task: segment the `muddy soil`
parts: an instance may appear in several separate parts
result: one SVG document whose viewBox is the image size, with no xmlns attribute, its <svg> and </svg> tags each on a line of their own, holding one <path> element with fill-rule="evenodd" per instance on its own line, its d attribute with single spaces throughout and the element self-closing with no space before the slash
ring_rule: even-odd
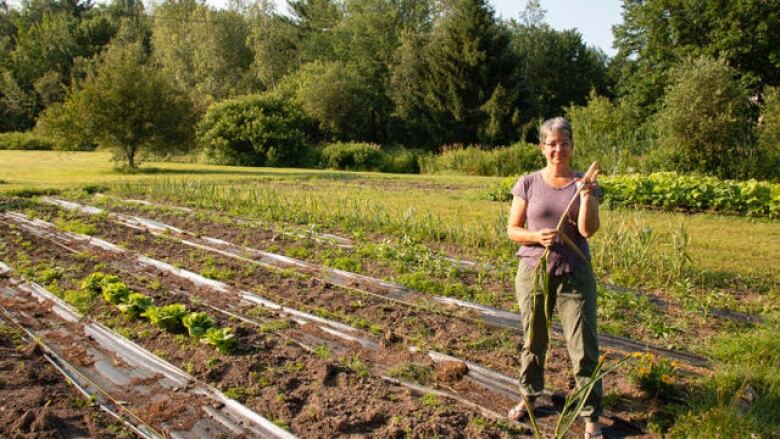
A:
<svg viewBox="0 0 780 439">
<path fill-rule="evenodd" d="M 205 310 L 222 326 L 230 325 L 236 329 L 238 349 L 232 354 L 226 355 L 184 336 L 161 332 L 145 321 L 128 319 L 98 299 L 88 311 L 91 316 L 201 379 L 212 384 L 267 418 L 286 426 L 302 437 L 332 437 L 338 435 L 363 434 L 379 437 L 425 436 L 474 437 L 500 437 L 517 431 L 485 419 L 477 412 L 459 406 L 445 399 L 425 397 L 400 386 L 390 384 L 363 371 L 361 357 L 338 358 L 312 354 L 284 337 L 262 332 L 255 326 L 231 320 L 196 302 L 186 302 L 190 310 Z M 152 296 L 158 305 L 182 301 L 181 297 L 159 284 L 152 286 L 153 279 L 140 273 L 135 277 L 114 269 L 104 258 L 94 259 L 82 254 L 74 255 L 34 237 L 19 234 L 0 225 L 0 242 L 20 244 L 1 246 L 0 255 L 4 261 L 18 266 L 18 261 L 30 261 L 27 272 L 45 270 L 42 265 L 35 266 L 34 262 L 43 262 L 50 267 L 65 267 L 60 276 L 50 280 L 48 287 L 56 293 L 76 288 L 80 280 L 94 269 L 118 275 L 134 290 Z M 306 331 L 293 325 L 286 331 Z"/>
<path fill-rule="evenodd" d="M 24 341 L 19 330 L 8 322 L 0 321 L 0 437 L 9 438 L 34 438 L 38 439 L 78 437 L 104 438 L 127 437 L 134 437 L 119 421 L 89 403 L 87 399 L 76 389 L 66 382 L 65 378 L 45 359 L 39 347 L 32 342 Z"/>
</svg>

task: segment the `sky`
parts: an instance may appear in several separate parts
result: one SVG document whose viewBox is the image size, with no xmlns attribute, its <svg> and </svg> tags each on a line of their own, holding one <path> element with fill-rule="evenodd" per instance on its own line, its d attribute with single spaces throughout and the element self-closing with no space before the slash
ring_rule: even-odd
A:
<svg viewBox="0 0 780 439">
<path fill-rule="evenodd" d="M 609 56 L 614 56 L 617 52 L 612 47 L 612 26 L 621 22 L 621 0 L 540 0 L 541 6 L 547 11 L 545 21 L 555 29 L 562 30 L 575 28 L 581 33 L 586 44 L 600 48 Z M 517 18 L 527 4 L 527 0 L 488 0 L 495 10 L 497 16 L 505 18 Z M 208 4 L 220 8 L 225 7 L 227 0 L 205 0 Z M 273 0 L 280 11 L 287 11 L 286 0 Z M 19 6 L 20 0 L 7 0 L 8 5 Z"/>
<path fill-rule="evenodd" d="M 622 22 L 621 11 L 622 0 L 540 0 L 542 8 L 547 11 L 545 20 L 549 25 L 558 30 L 563 30 L 575 28 L 581 33 L 586 44 L 600 48 L 609 56 L 614 56 L 617 51 L 612 48 L 612 26 Z M 528 2 L 524 0 L 488 0 L 493 6 L 497 15 L 506 18 L 517 18 Z"/>
</svg>

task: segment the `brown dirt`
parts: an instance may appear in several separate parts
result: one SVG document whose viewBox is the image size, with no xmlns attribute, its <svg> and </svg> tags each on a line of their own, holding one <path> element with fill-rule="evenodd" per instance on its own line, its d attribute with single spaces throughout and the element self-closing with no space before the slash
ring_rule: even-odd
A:
<svg viewBox="0 0 780 439">
<path fill-rule="evenodd" d="M 322 263 L 323 255 L 333 255 L 334 246 L 305 239 L 300 239 L 280 234 L 269 227 L 238 225 L 233 221 L 205 211 L 186 212 L 155 207 L 134 205 L 114 201 L 105 203 L 110 210 L 154 219 L 200 235 L 212 237 L 258 249 L 289 255 L 314 263 Z M 652 302 L 662 304 L 669 321 L 683 321 L 687 323 L 685 331 L 675 335 L 673 340 L 659 340 L 654 338 L 652 331 L 640 325 L 626 327 L 623 336 L 653 344 L 673 344 L 680 347 L 689 346 L 692 342 L 710 337 L 725 321 L 714 316 L 701 316 L 691 320 L 689 312 L 676 301 L 657 291 L 648 290 L 641 292 L 626 292 L 626 294 L 643 294 L 648 296 Z M 504 309 L 517 309 L 514 294 L 513 276 L 505 276 L 495 270 L 488 270 L 479 275 L 472 268 L 458 267 L 441 275 L 429 274 L 430 278 L 443 283 L 456 282 L 475 288 L 496 298 L 494 305 Z M 361 262 L 359 273 L 380 279 L 394 279 L 417 268 L 412 264 L 400 264 L 385 260 L 358 258 Z M 464 253 L 464 249 L 444 242 L 433 246 L 445 254 L 466 259 L 474 259 L 474 255 Z M 379 244 L 388 237 L 382 235 L 362 238 Z M 355 258 L 355 250 L 341 249 L 337 252 Z"/>
<path fill-rule="evenodd" d="M 124 333 L 135 334 L 136 342 L 181 367 L 191 370 L 195 376 L 227 391 L 257 412 L 273 420 L 287 423 L 295 433 L 305 437 L 331 437 L 335 435 L 368 434 L 380 437 L 393 437 L 403 433 L 421 436 L 441 435 L 454 437 L 473 436 L 498 437 L 507 434 L 490 421 L 481 426 L 470 421 L 477 416 L 474 412 L 452 404 L 424 405 L 416 394 L 371 376 L 362 376 L 341 363 L 347 359 L 321 359 L 277 336 L 259 333 L 255 327 L 236 323 L 210 312 L 220 325 L 236 326 L 239 349 L 233 356 L 220 354 L 210 347 L 158 331 L 142 321 L 128 321 L 99 301 L 91 311 L 92 315 Z M 72 288 L 89 270 L 77 269 L 74 256 L 35 238 L 25 237 L 35 244 L 28 247 L 28 255 L 33 260 L 46 259 L 57 265 L 71 265 L 71 269 L 59 282 L 60 289 Z M 135 290 L 153 296 L 158 304 L 177 300 L 174 295 L 146 287 L 144 277 L 130 278 L 123 272 L 113 270 L 104 259 L 100 270 L 120 275 Z M 19 254 L 7 247 L 0 254 L 6 260 L 14 260 Z M 0 225 L 0 240 L 9 238 L 7 229 Z M 187 303 L 194 310 L 206 308 Z M 144 416 L 153 417 L 156 413 L 145 413 Z M 159 416 L 164 417 L 166 412 L 160 411 Z"/>
<path fill-rule="evenodd" d="M 79 436 L 97 438 L 114 438 L 123 428 L 116 420 L 96 407 L 90 406 L 79 392 L 68 384 L 65 380 L 42 355 L 41 351 L 36 345 L 23 342 L 18 331 L 5 323 L 0 323 L 0 437 L 15 438 L 61 438 Z"/>
</svg>

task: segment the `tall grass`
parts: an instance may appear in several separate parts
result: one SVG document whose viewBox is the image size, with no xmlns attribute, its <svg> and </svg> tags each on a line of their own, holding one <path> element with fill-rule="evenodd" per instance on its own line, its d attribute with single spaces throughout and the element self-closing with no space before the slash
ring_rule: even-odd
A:
<svg viewBox="0 0 780 439">
<path fill-rule="evenodd" d="M 518 175 L 525 172 L 541 168 L 544 164 L 542 155 L 537 146 L 520 142 L 509 147 L 485 150 L 477 146 L 471 146 L 464 148 L 457 148 L 446 150 L 440 155 L 420 156 L 420 172 L 432 174 L 432 173 L 455 172 L 469 175 L 492 176 L 505 176 Z"/>
<path fill-rule="evenodd" d="M 143 194 L 158 199 L 169 199 L 195 207 L 221 211 L 227 214 L 265 221 L 292 224 L 313 224 L 355 233 L 379 233 L 411 238 L 414 242 L 454 244 L 471 254 L 486 257 L 497 267 L 496 275 L 510 279 L 516 266 L 514 254 L 518 247 L 508 239 L 506 233 L 506 212 L 498 210 L 493 214 L 486 213 L 478 219 L 466 220 L 456 212 L 452 214 L 440 214 L 424 208 L 411 206 L 399 209 L 396 204 L 389 204 L 380 199 L 371 199 L 362 194 L 347 190 L 319 192 L 288 186 L 276 186 L 265 184 L 191 181 L 162 178 L 141 182 L 123 182 L 113 186 L 116 192 L 129 195 Z M 611 214 L 612 221 L 606 221 L 592 243 L 592 258 L 594 269 L 599 278 L 625 286 L 635 287 L 646 286 L 671 287 L 686 277 L 691 269 L 687 254 L 688 236 L 683 226 L 673 231 L 659 232 L 642 225 L 641 219 L 634 214 Z"/>
<path fill-rule="evenodd" d="M 690 277 L 692 273 L 691 260 L 688 254 L 689 237 L 685 227 L 682 223 L 674 230 L 659 232 L 648 226 L 642 225 L 639 218 L 629 214 L 607 223 L 599 233 L 599 239 L 593 241 L 593 265 L 599 277 L 612 283 L 630 287 L 650 286 L 667 287 L 673 286 L 678 282 Z"/>
<path fill-rule="evenodd" d="M 715 360 L 715 375 L 701 379 L 691 391 L 693 397 L 687 399 L 687 406 L 681 410 L 668 435 L 677 438 L 735 438 L 780 437 L 780 340 L 777 336 L 780 323 L 775 320 L 767 325 L 737 334 L 723 334 L 711 342 L 711 352 Z"/>
</svg>

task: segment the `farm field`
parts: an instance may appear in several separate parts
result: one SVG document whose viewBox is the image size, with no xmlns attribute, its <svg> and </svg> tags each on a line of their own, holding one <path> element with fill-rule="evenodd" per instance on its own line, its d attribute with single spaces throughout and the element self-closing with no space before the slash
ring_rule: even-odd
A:
<svg viewBox="0 0 780 439">
<path fill-rule="evenodd" d="M 514 246 L 503 237 L 507 204 L 487 200 L 483 194 L 500 179 L 456 176 L 417 176 L 288 169 L 214 167 L 188 164 L 149 163 L 155 172 L 127 175 L 114 173 L 103 153 L 0 152 L 0 261 L 9 268 L 1 280 L 9 327 L 18 324 L 36 334 L 65 361 L 78 362 L 58 335 L 56 306 L 71 305 L 80 325 L 98 324 L 164 361 L 215 398 L 222 394 L 267 421 L 263 428 L 303 437 L 367 434 L 379 437 L 430 436 L 500 437 L 531 433 L 529 425 L 509 422 L 503 416 L 516 401 L 519 332 L 512 283 L 515 267 Z M 593 239 L 594 268 L 600 281 L 599 316 L 602 350 L 609 365 L 632 356 L 604 379 L 607 433 L 612 437 L 651 437 L 668 430 L 684 437 L 703 422 L 719 432 L 730 427 L 768 437 L 780 434 L 777 342 L 770 335 L 778 326 L 780 223 L 717 215 L 604 209 L 602 229 Z M 209 316 L 213 328 L 231 328 L 233 336 L 210 339 L 191 334 L 182 326 L 167 329 L 105 300 L 106 292 L 85 290 L 83 282 L 96 272 L 116 276 L 129 290 L 149 297 L 158 308 L 179 304 Z M 555 336 L 547 368 L 549 394 L 541 423 L 546 435 L 554 431 L 561 397 L 571 390 L 570 367 L 562 340 Z M 148 407 L 122 406 L 156 432 L 196 431 L 192 419 L 176 425 Z M 172 388 L 170 398 L 195 398 Z M 31 294 L 31 284 L 52 294 Z M 92 366 L 84 363 L 77 368 L 86 374 Z M 145 385 L 161 379 L 151 373 Z M 577 422 L 571 435 L 582 435 Z M 84 336 L 74 327 L 71 336 Z"/>
</svg>

